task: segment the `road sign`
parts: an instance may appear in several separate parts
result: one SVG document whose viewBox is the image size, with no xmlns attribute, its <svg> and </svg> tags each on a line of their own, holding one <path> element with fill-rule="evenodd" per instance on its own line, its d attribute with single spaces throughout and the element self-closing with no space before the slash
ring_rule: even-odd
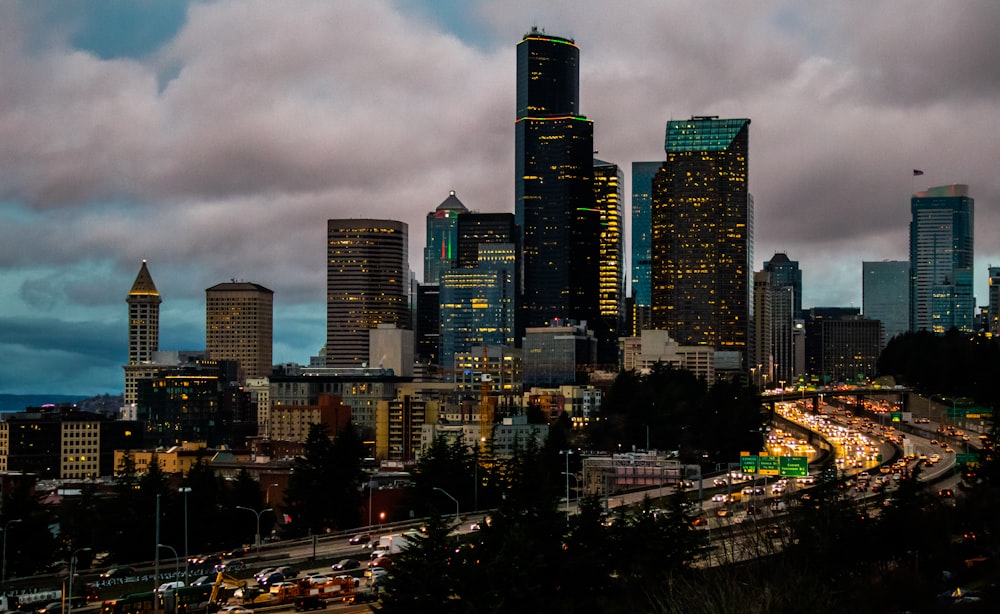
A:
<svg viewBox="0 0 1000 614">
<path fill-rule="evenodd" d="M 757 472 L 758 456 L 754 455 L 750 455 L 748 454 L 741 454 L 740 460 L 741 472 L 745 474 L 752 474 Z"/>
<path fill-rule="evenodd" d="M 800 477 L 804 477 L 808 475 L 808 458 L 805 456 L 781 456 L 779 463 L 780 476 Z"/>
<path fill-rule="evenodd" d="M 978 464 L 979 459 L 978 454 L 974 453 L 956 453 L 955 457 L 955 461 L 956 465 L 974 465 Z"/>
<path fill-rule="evenodd" d="M 758 473 L 761 475 L 779 475 L 780 471 L 780 457 L 775 456 L 762 455 L 758 457 Z"/>
</svg>

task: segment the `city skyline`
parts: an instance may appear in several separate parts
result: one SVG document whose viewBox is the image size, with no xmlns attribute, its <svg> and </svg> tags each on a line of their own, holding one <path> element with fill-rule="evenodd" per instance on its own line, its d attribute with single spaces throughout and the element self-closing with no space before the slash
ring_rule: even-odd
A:
<svg viewBox="0 0 1000 614">
<path fill-rule="evenodd" d="M 989 1 L 945 7 L 877 2 L 864 5 L 776 2 L 739 6 L 718 2 L 635 3 L 610 25 L 596 5 L 476 2 L 301 2 L 289 13 L 268 2 L 81 3 L 17 2 L 0 4 L 0 162 L 0 353 L 0 393 L 118 393 L 128 354 L 127 293 L 144 258 L 161 294 L 160 349 L 200 349 L 205 343 L 205 288 L 229 279 L 252 280 L 274 290 L 274 362 L 306 362 L 325 342 L 324 220 L 354 216 L 396 219 L 422 230 L 426 214 L 453 191 L 472 212 L 514 212 L 515 45 L 534 26 L 580 45 L 580 109 L 594 124 L 594 150 L 626 173 L 622 194 L 631 195 L 631 162 L 661 160 L 666 121 L 700 115 L 750 118 L 754 124 L 748 186 L 755 203 L 754 271 L 779 251 L 801 264 L 804 307 L 862 305 L 862 261 L 906 260 L 910 196 L 930 186 L 966 184 L 977 202 L 974 279 L 975 305 L 986 305 L 987 266 L 1000 264 L 996 134 L 1000 110 L 1000 69 L 992 60 L 992 39 L 1000 14 Z M 419 279 L 424 244 L 409 241 L 409 263 Z M 630 203 L 624 203 L 626 242 L 630 241 Z M 626 244 L 627 277 L 632 278 L 631 247 Z"/>
</svg>

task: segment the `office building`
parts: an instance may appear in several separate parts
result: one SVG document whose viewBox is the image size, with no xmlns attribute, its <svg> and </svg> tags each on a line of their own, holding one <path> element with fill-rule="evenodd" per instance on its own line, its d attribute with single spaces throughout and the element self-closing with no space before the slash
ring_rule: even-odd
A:
<svg viewBox="0 0 1000 614">
<path fill-rule="evenodd" d="M 490 213 L 471 212 L 459 214 L 457 224 L 458 260 L 457 267 L 462 268 L 468 268 L 476 266 L 479 260 L 479 246 L 483 244 L 490 244 L 499 243 L 516 245 L 516 253 L 520 254 L 520 234 L 515 222 L 515 216 L 510 213 Z"/>
<path fill-rule="evenodd" d="M 856 381 L 859 377 L 873 379 L 877 374 L 877 360 L 880 352 L 881 336 L 881 322 L 861 317 L 858 308 L 816 307 L 806 311 L 805 330 L 805 349 L 806 371 L 812 376 L 816 377 L 821 385 L 828 385 L 840 382 Z"/>
<path fill-rule="evenodd" d="M 866 261 L 862 262 L 863 276 L 863 314 L 867 319 L 880 321 L 882 326 L 881 350 L 894 337 L 910 330 L 909 315 L 910 264 L 906 261 L 887 261 Z"/>
<path fill-rule="evenodd" d="M 617 341 L 623 328 L 625 319 L 625 277 L 624 244 L 621 191 L 624 180 L 622 171 L 616 164 L 594 159 L 594 181 L 595 205 L 600 213 L 601 231 L 599 239 L 600 258 L 598 272 L 599 304 L 599 319 L 593 325 L 598 341 L 598 363 L 612 365 L 612 370 L 617 371 Z"/>
<path fill-rule="evenodd" d="M 759 389 L 765 389 L 767 382 L 774 382 L 772 321 L 773 323 L 771 275 L 766 271 L 756 271 L 754 275 L 754 289 L 753 293 L 754 309 L 750 350 L 749 355 L 749 368 L 751 376 L 751 384 Z"/>
<path fill-rule="evenodd" d="M 247 378 L 268 377 L 271 373 L 272 363 L 273 291 L 254 283 L 232 281 L 218 284 L 206 289 L 206 350 L 210 358 L 216 360 L 230 360 L 239 362 L 239 382 L 245 385 Z"/>
<path fill-rule="evenodd" d="M 925 330 L 940 334 L 952 328 L 972 332 L 975 309 L 972 276 L 974 249 L 974 200 L 968 195 L 968 186 L 956 184 L 930 188 L 911 197 L 910 252 L 910 326 L 913 331 Z"/>
<path fill-rule="evenodd" d="M 135 422 L 113 420 L 101 414 L 83 411 L 70 404 L 59 404 L 54 406 L 30 407 L 24 411 L 5 414 L 0 425 L 0 472 L 17 471 L 36 474 L 41 479 L 89 479 L 113 475 L 117 468 L 113 463 L 115 448 L 138 446 L 141 442 L 140 426 Z"/>
<path fill-rule="evenodd" d="M 363 367 L 368 363 L 370 330 L 381 324 L 393 324 L 401 328 L 409 328 L 409 288 L 408 225 L 400 221 L 367 219 L 332 219 L 328 221 L 327 266 L 327 320 L 326 365 L 332 367 Z"/>
<path fill-rule="evenodd" d="M 632 295 L 634 303 L 631 319 L 633 324 L 630 332 L 631 336 L 639 336 L 639 331 L 649 328 L 652 299 L 651 294 L 651 236 L 652 182 L 662 166 L 664 162 L 633 162 L 631 177 L 632 186 L 631 233 L 631 271 Z"/>
<path fill-rule="evenodd" d="M 462 202 L 455 196 L 455 191 L 451 191 L 446 199 L 433 211 L 427 214 L 426 225 L 426 242 L 424 250 L 424 271 L 423 284 L 438 284 L 441 273 L 454 267 L 458 259 L 457 223 L 459 214 L 469 212 Z"/>
<path fill-rule="evenodd" d="M 598 276 L 601 223 L 600 213 L 594 206 L 593 175 L 593 124 L 579 113 L 579 47 L 570 39 L 547 35 L 534 27 L 517 46 L 517 79 L 515 137 L 515 218 L 522 235 L 523 265 L 523 325 L 529 327 L 545 326 L 556 318 L 596 321 L 598 314 Z"/>
<path fill-rule="evenodd" d="M 439 285 L 435 284 L 430 285 L 420 284 L 417 291 L 415 340 L 416 344 L 415 352 L 417 361 L 424 365 L 439 365 L 440 339 L 440 290 Z"/>
<path fill-rule="evenodd" d="M 526 391 L 532 387 L 554 387 L 573 384 L 585 384 L 582 367 L 595 364 L 597 357 L 597 341 L 592 331 L 588 330 L 585 322 L 551 322 L 548 326 L 527 328 L 523 348 L 523 387 Z"/>
<path fill-rule="evenodd" d="M 141 378 L 147 376 L 148 366 L 154 352 L 159 350 L 159 308 L 162 300 L 148 270 L 147 263 L 144 259 L 127 298 L 129 323 L 128 336 L 128 361 L 124 368 L 125 373 L 124 402 L 127 407 L 136 402 L 136 382 Z"/>
<path fill-rule="evenodd" d="M 988 282 L 988 298 L 987 321 L 986 329 L 991 335 L 996 336 L 1000 335 L 1000 267 L 989 267 L 988 272 L 989 277 Z"/>
<path fill-rule="evenodd" d="M 770 283 L 773 288 L 790 287 L 793 301 L 791 318 L 796 319 L 802 319 L 802 275 L 798 261 L 793 261 L 789 259 L 786 253 L 776 252 L 769 261 L 764 263 L 763 270 L 770 274 Z"/>
<path fill-rule="evenodd" d="M 517 258 L 515 246 L 509 243 L 485 243 L 479 245 L 477 264 L 473 267 L 453 269 L 442 274 L 440 282 L 440 365 L 447 371 L 455 371 L 455 354 L 468 351 L 473 346 L 491 345 L 514 346 L 516 337 L 516 289 L 515 285 Z"/>
<path fill-rule="evenodd" d="M 667 122 L 665 143 L 666 161 L 654 179 L 652 213 L 652 319 L 654 328 L 665 330 L 682 345 L 708 345 L 718 350 L 739 352 L 745 361 L 750 330 L 753 248 L 753 203 L 747 188 L 748 172 L 748 128 L 751 120 L 696 116 L 688 120 Z"/>
</svg>

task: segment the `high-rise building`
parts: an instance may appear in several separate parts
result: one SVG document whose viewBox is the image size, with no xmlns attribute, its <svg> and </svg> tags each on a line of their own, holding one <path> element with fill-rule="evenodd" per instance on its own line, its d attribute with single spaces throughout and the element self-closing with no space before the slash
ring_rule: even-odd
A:
<svg viewBox="0 0 1000 614">
<path fill-rule="evenodd" d="M 637 336 L 641 330 L 649 328 L 650 308 L 652 303 L 651 292 L 651 235 L 652 182 L 664 162 L 633 162 L 631 177 L 632 187 L 631 216 L 631 271 L 632 295 L 634 299 L 634 312 L 632 316 L 633 327 L 629 334 Z"/>
<path fill-rule="evenodd" d="M 866 261 L 862 262 L 863 274 L 863 313 L 866 318 L 880 321 L 882 325 L 882 336 L 880 349 L 884 349 L 887 342 L 894 337 L 910 330 L 909 311 L 910 264 L 906 261 Z"/>
<path fill-rule="evenodd" d="M 914 331 L 925 330 L 941 334 L 952 328 L 972 332 L 975 307 L 972 276 L 974 248 L 974 201 L 968 194 L 968 185 L 955 184 L 930 188 L 911 197 L 910 252 L 910 325 Z"/>
<path fill-rule="evenodd" d="M 409 328 L 408 298 L 409 294 L 408 225 L 400 221 L 367 219 L 328 219 L 327 268 L 327 327 L 326 364 L 331 367 L 362 367 L 369 359 L 369 331 L 382 323 L 393 324 L 401 328 Z"/>
<path fill-rule="evenodd" d="M 748 119 L 719 119 L 715 117 L 694 116 L 689 120 L 667 122 L 665 143 L 666 161 L 654 179 L 652 213 L 652 322 L 655 329 L 665 330 L 682 345 L 709 345 L 718 350 L 739 352 L 745 361 L 750 331 L 753 248 L 753 202 L 748 190 Z"/>
<path fill-rule="evenodd" d="M 792 317 L 796 319 L 802 319 L 802 275 L 798 261 L 791 261 L 785 253 L 776 252 L 769 261 L 764 263 L 763 270 L 771 274 L 771 287 L 792 287 L 793 310 Z"/>
<path fill-rule="evenodd" d="M 245 384 L 247 378 L 270 377 L 272 367 L 273 291 L 255 283 L 233 281 L 218 284 L 206 289 L 206 350 L 211 359 L 239 361 L 240 384 Z"/>
<path fill-rule="evenodd" d="M 823 386 L 839 382 L 855 381 L 859 377 L 872 379 L 877 375 L 876 369 L 881 337 L 881 322 L 861 317 L 858 308 L 816 307 L 807 311 L 805 325 L 805 342 L 806 372 L 817 377 Z"/>
<path fill-rule="evenodd" d="M 448 197 L 433 211 L 427 214 L 426 227 L 426 245 L 424 249 L 424 275 L 423 284 L 438 284 L 441 273 L 454 267 L 458 258 L 457 224 L 459 215 L 468 211 L 462 202 L 456 197 L 455 192 L 451 191 Z"/>
<path fill-rule="evenodd" d="M 996 336 L 1000 335 L 1000 267 L 988 267 L 988 273 L 989 277 L 988 282 L 988 300 L 987 323 L 986 329 L 991 335 Z"/>
<path fill-rule="evenodd" d="M 124 367 L 125 374 L 124 403 L 129 406 L 135 403 L 137 391 L 137 379 L 146 376 L 144 365 L 151 363 L 152 354 L 159 350 L 159 307 L 162 300 L 148 270 L 146 260 L 143 259 L 140 270 L 126 299 L 129 316 L 128 343 L 128 363 Z"/>
<path fill-rule="evenodd" d="M 467 351 L 474 346 L 492 345 L 501 346 L 514 346 L 516 330 L 516 289 L 514 284 L 517 255 L 515 247 L 512 243 L 485 243 L 479 245 L 478 261 L 475 267 L 457 268 L 443 273 L 440 282 L 440 364 L 446 370 L 455 370 L 455 354 Z"/>
<path fill-rule="evenodd" d="M 594 159 L 594 179 L 595 205 L 600 212 L 601 229 L 599 246 L 600 256 L 598 273 L 599 295 L 599 320 L 592 325 L 598 338 L 598 362 L 604 364 L 617 364 L 618 339 L 623 329 L 625 318 L 625 276 L 624 245 L 621 190 L 624 180 L 623 173 L 617 164 Z"/>
<path fill-rule="evenodd" d="M 773 321 L 771 275 L 766 271 L 759 271 L 754 273 L 754 289 L 753 294 L 754 306 L 753 331 L 749 355 L 749 365 L 751 373 L 751 384 L 761 389 L 768 382 L 774 382 L 773 361 L 773 338 L 771 326 Z"/>
<path fill-rule="evenodd" d="M 600 213 L 594 206 L 593 173 L 593 123 L 579 113 L 579 47 L 570 39 L 548 35 L 533 28 L 517 46 L 517 103 L 515 129 L 515 216 L 522 235 L 523 262 L 522 269 L 524 327 L 545 326 L 558 317 L 594 321 L 598 315 L 598 274 L 601 224 Z"/>
</svg>

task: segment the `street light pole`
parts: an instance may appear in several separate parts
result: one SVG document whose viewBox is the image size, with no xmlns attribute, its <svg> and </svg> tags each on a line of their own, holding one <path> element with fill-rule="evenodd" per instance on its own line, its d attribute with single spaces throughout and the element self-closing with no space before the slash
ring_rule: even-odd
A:
<svg viewBox="0 0 1000 614">
<path fill-rule="evenodd" d="M 257 559 L 259 560 L 260 556 L 260 519 L 262 514 L 266 512 L 273 512 L 274 509 L 268 508 L 258 511 L 252 509 L 252 508 L 241 506 L 235 506 L 236 508 L 248 511 L 255 515 L 256 519 L 256 533 L 255 542 Z"/>
<path fill-rule="evenodd" d="M 89 552 L 90 548 L 84 548 L 76 549 L 72 554 L 69 563 L 69 575 L 67 583 L 68 588 L 67 593 L 66 614 L 72 614 L 72 600 L 73 582 L 75 570 L 74 569 L 78 553 L 83 552 Z"/>
<path fill-rule="evenodd" d="M 182 487 L 177 490 L 184 495 L 184 541 L 185 563 L 184 582 L 186 587 L 188 585 L 189 573 L 189 568 L 188 529 L 188 495 L 191 491 L 191 487 Z"/>
<path fill-rule="evenodd" d="M 454 501 L 456 506 L 456 515 L 455 513 L 456 523 L 459 519 L 459 504 L 458 500 L 442 488 L 438 487 L 434 487 L 433 489 L 441 492 Z"/>
<path fill-rule="evenodd" d="M 565 455 L 565 470 L 566 478 L 565 482 L 566 494 L 566 507 L 567 521 L 568 523 L 570 510 L 569 505 L 570 505 L 569 486 L 569 460 L 570 456 L 574 451 L 570 449 L 562 450 L 558 453 Z"/>
<path fill-rule="evenodd" d="M 175 548 L 169 545 L 165 544 L 157 544 L 158 548 L 166 548 L 170 550 L 174 554 L 175 558 L 175 578 L 179 576 L 179 556 Z"/>
<path fill-rule="evenodd" d="M 6 580 L 7 562 L 6 551 L 7 535 L 11 524 L 21 523 L 22 519 L 11 519 L 6 522 L 3 532 L 3 547 L 2 570 L 2 577 L 0 577 L 0 584 L 6 585 Z"/>
</svg>

